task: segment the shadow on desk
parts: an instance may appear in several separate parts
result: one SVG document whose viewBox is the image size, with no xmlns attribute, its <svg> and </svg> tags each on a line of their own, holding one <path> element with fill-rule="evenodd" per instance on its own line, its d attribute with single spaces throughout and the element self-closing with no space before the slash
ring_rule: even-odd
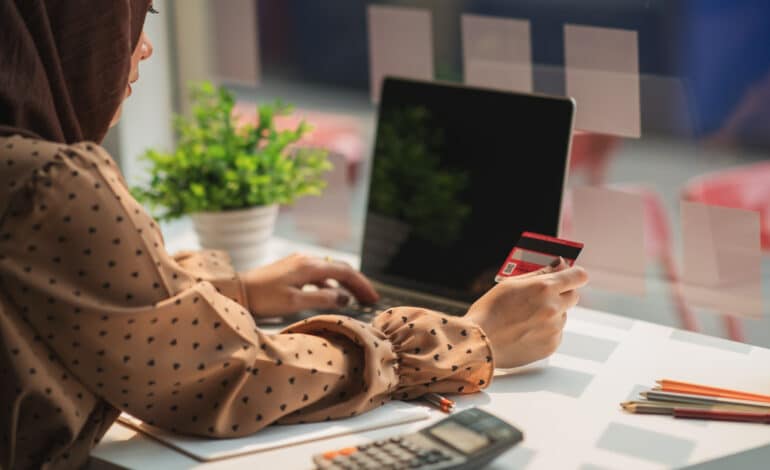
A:
<svg viewBox="0 0 770 470">
<path fill-rule="evenodd" d="M 711 470 L 734 469 L 752 469 L 767 468 L 768 462 L 770 462 L 770 445 L 765 445 L 724 457 L 682 468 L 682 470 Z"/>
<path fill-rule="evenodd" d="M 505 394 L 532 393 L 545 391 L 573 398 L 580 398 L 593 380 L 593 375 L 583 372 L 551 365 L 539 365 L 509 371 L 503 370 L 497 370 L 493 381 L 495 394 Z M 489 405 L 491 401 L 491 396 L 483 391 L 472 395 L 463 395 L 462 400 L 463 406 L 478 406 Z"/>
<path fill-rule="evenodd" d="M 532 367 L 512 372 L 496 373 L 494 380 L 496 394 L 513 393 L 528 393 L 544 391 L 579 399 L 595 377 L 585 372 L 550 365 L 546 367 Z"/>
</svg>

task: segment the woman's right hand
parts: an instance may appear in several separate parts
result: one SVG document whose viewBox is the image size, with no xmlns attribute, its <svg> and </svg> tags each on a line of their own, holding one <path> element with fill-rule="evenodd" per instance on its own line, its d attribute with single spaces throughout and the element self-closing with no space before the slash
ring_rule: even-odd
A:
<svg viewBox="0 0 770 470">
<path fill-rule="evenodd" d="M 465 317 L 479 325 L 491 342 L 496 367 L 503 368 L 518 367 L 549 356 L 557 349 L 561 341 L 563 327 L 566 321 L 566 311 L 577 304 L 579 297 L 577 290 L 588 282 L 588 275 L 582 267 L 568 267 L 562 260 L 560 265 L 545 268 L 537 272 L 511 278 L 500 283 L 491 289 L 472 305 Z"/>
<path fill-rule="evenodd" d="M 284 316 L 308 309 L 332 309 L 347 306 L 351 296 L 340 288 L 328 286 L 327 281 L 333 279 L 356 298 L 361 304 L 372 304 L 380 298 L 369 280 L 362 274 L 344 262 L 296 254 L 270 264 L 241 273 L 241 279 L 245 283 L 249 301 L 249 308 L 255 317 Z M 311 284 L 318 286 L 317 290 L 303 290 L 303 286 Z"/>
</svg>

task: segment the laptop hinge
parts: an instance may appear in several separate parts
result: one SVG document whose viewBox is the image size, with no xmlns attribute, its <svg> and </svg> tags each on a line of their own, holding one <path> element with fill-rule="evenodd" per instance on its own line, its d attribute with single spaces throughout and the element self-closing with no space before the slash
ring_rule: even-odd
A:
<svg viewBox="0 0 770 470">
<path fill-rule="evenodd" d="M 465 309 L 470 308 L 470 303 L 455 300 L 444 297 L 427 294 L 422 292 L 390 285 L 379 282 L 375 280 L 371 280 L 376 290 L 384 294 L 388 294 L 389 293 L 395 296 L 402 294 L 403 296 L 415 298 L 424 300 L 430 303 L 438 303 Z"/>
</svg>

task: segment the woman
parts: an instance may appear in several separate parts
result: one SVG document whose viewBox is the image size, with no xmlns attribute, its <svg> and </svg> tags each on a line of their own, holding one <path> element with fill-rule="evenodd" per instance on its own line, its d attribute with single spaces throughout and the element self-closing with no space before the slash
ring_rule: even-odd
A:
<svg viewBox="0 0 770 470">
<path fill-rule="evenodd" d="M 478 300 L 462 319 L 407 306 L 382 313 L 370 325 L 342 316 L 326 315 L 303 321 L 274 336 L 260 331 L 253 317 L 281 315 L 307 308 L 327 308 L 348 302 L 345 294 L 331 288 L 303 293 L 301 285 L 336 278 L 362 302 L 373 302 L 378 296 L 363 275 L 342 264 L 298 255 L 249 272 L 235 274 L 222 254 L 214 252 L 188 253 L 173 258 L 165 252 L 159 228 L 130 195 L 114 162 L 98 144 L 119 115 L 121 104 L 138 78 L 139 63 L 152 55 L 152 46 L 142 31 L 149 0 L 114 0 L 109 2 L 37 0 L 1 0 L 0 5 L 0 345 L 2 468 L 67 468 L 84 464 L 91 448 L 122 411 L 176 432 L 212 437 L 232 437 L 253 433 L 276 421 L 287 423 L 341 418 L 364 412 L 394 398 L 413 399 L 428 391 L 462 393 L 475 392 L 489 385 L 494 367 L 514 367 L 551 355 L 560 341 L 566 310 L 577 303 L 577 289 L 587 282 L 584 270 L 560 265 L 498 285 Z"/>
</svg>

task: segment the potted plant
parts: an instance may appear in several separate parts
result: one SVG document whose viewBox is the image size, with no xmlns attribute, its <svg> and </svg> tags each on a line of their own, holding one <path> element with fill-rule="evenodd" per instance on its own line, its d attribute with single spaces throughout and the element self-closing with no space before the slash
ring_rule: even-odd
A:
<svg viewBox="0 0 770 470">
<path fill-rule="evenodd" d="M 235 102 L 233 94 L 225 88 L 205 82 L 193 86 L 191 94 L 193 105 L 191 118 L 176 116 L 174 126 L 178 134 L 178 144 L 172 153 L 149 149 L 143 158 L 150 163 L 150 179 L 147 186 L 132 189 L 138 200 L 163 211 L 155 215 L 161 220 L 171 220 L 187 215 L 191 217 L 202 248 L 227 250 L 238 270 L 257 265 L 263 256 L 267 241 L 273 233 L 279 205 L 291 203 L 300 196 L 320 194 L 325 185 L 323 174 L 331 168 L 326 150 L 299 147 L 295 145 L 311 128 L 304 120 L 290 130 L 277 130 L 274 120 L 275 116 L 291 114 L 291 108 L 278 102 L 259 106 L 257 124 L 239 123 L 233 112 Z"/>
</svg>

